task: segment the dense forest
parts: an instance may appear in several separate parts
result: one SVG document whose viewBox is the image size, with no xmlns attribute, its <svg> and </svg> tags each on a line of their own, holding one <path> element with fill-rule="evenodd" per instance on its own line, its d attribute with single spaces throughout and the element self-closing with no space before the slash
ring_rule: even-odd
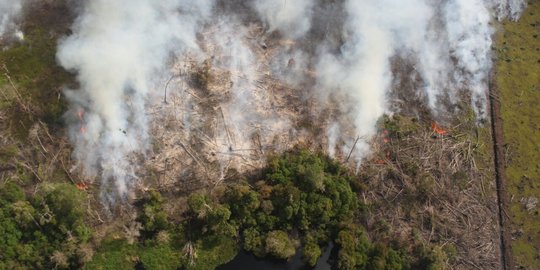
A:
<svg viewBox="0 0 540 270">
<path fill-rule="evenodd" d="M 202 192 L 191 194 L 187 200 L 187 210 L 182 217 L 170 217 L 164 210 L 164 199 L 158 191 L 150 191 L 134 205 L 138 214 L 139 228 L 133 228 L 133 239 L 105 239 L 94 252 L 90 244 L 93 232 L 84 222 L 84 193 L 69 184 L 51 184 L 42 186 L 32 194 L 27 194 L 15 183 L 6 180 L 1 189 L 1 244 L 3 252 L 0 256 L 0 269 L 37 269 L 42 268 L 70 269 L 82 267 L 86 269 L 132 269 L 137 265 L 149 269 L 212 269 L 232 259 L 241 248 L 258 256 L 286 260 L 300 252 L 307 265 L 314 266 L 321 254 L 321 248 L 334 240 L 337 246 L 337 269 L 442 269 L 442 264 L 451 252 L 418 245 L 411 251 L 390 240 L 372 241 L 361 224 L 365 222 L 362 215 L 367 205 L 361 203 L 358 196 L 360 190 L 364 188 L 350 171 L 335 161 L 322 154 L 315 154 L 303 149 L 299 149 L 277 156 L 270 157 L 267 165 L 258 178 L 240 179 L 220 188 L 211 194 Z"/>
</svg>

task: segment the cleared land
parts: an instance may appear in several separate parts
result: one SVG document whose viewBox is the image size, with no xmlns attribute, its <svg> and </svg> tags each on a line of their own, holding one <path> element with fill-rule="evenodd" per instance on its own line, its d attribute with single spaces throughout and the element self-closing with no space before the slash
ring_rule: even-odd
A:
<svg viewBox="0 0 540 270">
<path fill-rule="evenodd" d="M 466 104 L 460 104 L 460 113 L 446 123 L 439 123 L 445 134 L 437 134 L 432 117 L 426 108 L 415 113 L 407 110 L 420 102 L 404 98 L 400 114 L 382 118 L 379 125 L 380 133 L 373 141 L 373 154 L 363 164 L 354 187 L 363 207 L 356 222 L 365 227 L 371 239 L 382 242 L 395 242 L 409 252 L 433 259 L 428 264 L 455 269 L 498 269 L 499 248 L 495 188 L 489 127 L 476 128 L 476 120 Z M 139 262 L 151 269 L 161 269 L 170 263 L 173 267 L 179 264 L 177 255 L 184 252 L 160 246 L 138 250 L 140 245 L 124 243 L 139 232 L 134 212 L 142 216 L 145 210 L 140 207 L 120 209 L 118 220 L 109 220 L 101 212 L 97 185 L 84 186 L 83 191 L 76 191 L 80 180 L 78 175 L 70 172 L 73 162 L 70 158 L 71 150 L 63 129 L 62 117 L 67 107 L 61 93 L 62 86 L 73 81 L 71 77 L 54 64 L 54 50 L 56 41 L 70 23 L 57 20 L 66 11 L 63 5 L 34 8 L 32 19 L 25 23 L 26 43 L 0 53 L 0 82 L 4 95 L 0 96 L 0 170 L 0 179 L 2 183 L 14 182 L 31 196 L 46 186 L 60 187 L 85 195 L 85 222 L 93 232 L 92 241 L 67 248 L 58 243 L 58 250 L 65 247 L 64 254 L 94 254 L 93 261 L 88 263 L 92 256 L 81 256 L 81 263 L 88 262 L 87 267 L 109 264 L 115 266 Z M 506 145 L 504 159 L 507 165 L 509 195 L 512 209 L 507 213 L 513 218 L 513 248 L 518 264 L 531 269 L 539 269 L 537 254 L 540 241 L 538 209 L 534 200 L 540 198 L 538 154 L 540 113 L 535 110 L 540 99 L 538 66 L 540 58 L 538 41 L 540 4 L 530 2 L 530 6 L 520 23 L 504 23 L 505 32 L 501 32 L 496 50 L 499 57 L 497 83 L 500 88 Z M 219 190 L 242 180 L 241 173 L 230 170 L 216 182 L 204 182 L 207 166 L 212 172 L 213 154 L 203 156 L 201 149 L 192 150 L 195 144 L 202 148 L 200 141 L 185 140 L 187 145 L 178 147 L 179 159 L 193 164 L 167 164 L 168 156 L 159 154 L 148 166 L 147 186 L 141 186 L 137 198 L 143 198 L 148 189 L 161 191 L 166 199 L 162 211 L 174 225 L 185 221 L 187 195 L 193 182 L 196 190 L 214 187 L 210 193 L 219 201 Z M 215 67 L 207 69 L 211 77 L 206 84 L 194 66 L 186 74 L 196 77 L 198 83 L 188 87 L 190 98 L 203 115 L 216 116 L 217 130 L 226 130 L 231 125 L 223 123 L 227 117 L 213 102 L 222 92 L 213 88 L 229 76 Z M 277 92 L 271 102 L 288 106 L 275 106 L 280 114 L 292 113 L 286 110 L 303 105 L 293 91 L 268 78 L 260 82 Z M 329 119 L 302 121 L 308 113 L 300 111 L 294 124 L 315 135 Z M 216 248 L 197 250 L 202 262 L 211 256 L 225 262 L 231 254 L 224 254 Z M 301 143 L 297 134 L 294 142 L 314 151 L 327 148 L 320 137 L 314 137 Z M 180 178 L 175 167 L 192 167 L 201 170 L 201 175 Z M 277 149 L 261 147 L 256 148 L 262 156 Z M 176 106 L 174 93 L 168 95 L 169 108 Z M 166 166 L 162 172 L 151 166 L 162 161 Z M 156 152 L 165 153 L 164 144 L 155 144 Z M 262 160 L 255 156 L 253 163 L 262 166 Z M 211 134 L 204 131 L 207 126 L 201 125 L 199 134 Z M 264 145 L 265 141 L 258 137 L 250 139 Z M 338 153 L 338 157 L 343 161 L 349 153 Z M 397 71 L 406 72 L 402 66 L 395 64 Z M 400 94 L 408 93 L 399 84 Z M 187 183 L 179 180 L 187 178 L 194 181 Z M 41 29 L 44 24 L 55 29 Z M 163 143 L 172 137 L 163 136 Z M 227 135 L 221 141 L 232 140 Z M 268 140 L 267 145 L 276 145 Z M 156 263 L 157 257 L 164 260 Z M 266 51 L 271 52 L 271 44 Z"/>
</svg>

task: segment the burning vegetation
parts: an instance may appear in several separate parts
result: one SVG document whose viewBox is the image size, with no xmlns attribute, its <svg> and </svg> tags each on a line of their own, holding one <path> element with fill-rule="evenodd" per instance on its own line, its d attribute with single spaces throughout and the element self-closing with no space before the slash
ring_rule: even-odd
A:
<svg viewBox="0 0 540 270">
<path fill-rule="evenodd" d="M 0 268 L 111 269 L 213 269 L 233 259 L 240 249 L 259 257 L 289 260 L 299 251 L 306 266 L 314 267 L 329 241 L 336 245 L 332 263 L 337 269 L 494 269 L 502 267 L 500 233 L 490 133 L 486 126 L 488 73 L 491 68 L 490 45 L 496 19 L 518 19 L 524 5 L 521 1 L 445 0 L 440 5 L 422 0 L 392 1 L 257 1 L 186 0 L 158 1 L 101 0 L 73 3 L 59 0 L 40 3 L 27 0 L 2 18 L 21 18 L 21 24 L 1 22 L 0 35 L 7 36 L 19 29 L 25 33 L 25 41 L 15 41 L 0 53 L 2 67 L 0 113 L 0 232 Z M 534 197 L 523 204 L 536 205 Z"/>
</svg>

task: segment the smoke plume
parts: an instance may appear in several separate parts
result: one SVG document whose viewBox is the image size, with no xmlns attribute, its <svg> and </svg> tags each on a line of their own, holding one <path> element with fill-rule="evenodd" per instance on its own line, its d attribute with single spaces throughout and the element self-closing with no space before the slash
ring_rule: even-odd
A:
<svg viewBox="0 0 540 270">
<path fill-rule="evenodd" d="M 524 6 L 522 1 L 505 1 L 496 3 L 480 0 L 449 0 L 440 2 L 420 0 L 374 0 L 358 1 L 350 0 L 343 3 L 349 17 L 345 23 L 344 43 L 336 53 L 324 48 L 317 66 L 318 80 L 323 92 L 320 96 L 325 100 L 330 96 L 337 96 L 341 98 L 341 110 L 347 114 L 349 120 L 342 123 L 341 131 L 354 126 L 354 134 L 341 134 L 345 142 L 345 150 L 351 149 L 355 137 L 363 138 L 356 147 L 356 156 L 359 160 L 369 152 L 368 140 L 376 133 L 375 124 L 384 112 L 389 113 L 387 104 L 391 83 L 397 76 L 391 72 L 392 58 L 397 57 L 416 61 L 414 68 L 419 74 L 423 83 L 416 91 L 420 95 L 426 96 L 428 104 L 436 115 L 441 109 L 440 103 L 455 103 L 460 90 L 468 92 L 474 109 L 479 119 L 486 118 L 488 74 L 491 67 L 491 58 L 490 51 L 494 30 L 491 23 L 495 13 L 501 18 L 508 16 L 515 20 Z M 328 134 L 335 134 L 336 126 L 331 126 Z M 335 149 L 329 149 L 329 153 L 333 153 Z M 497 10 L 493 11 L 493 5 Z"/>
<path fill-rule="evenodd" d="M 310 30 L 312 9 L 315 1 L 311 0 L 296 0 L 292 1 L 284 0 L 277 0 L 273 1 L 263 0 L 254 0 L 254 5 L 256 10 L 261 18 L 268 26 L 270 32 L 277 30 L 289 38 L 297 38 L 303 36 L 306 32 Z"/>
<path fill-rule="evenodd" d="M 60 65 L 77 74 L 81 89 L 65 91 L 72 106 L 66 117 L 71 127 L 70 135 L 75 146 L 74 157 L 89 178 L 101 179 L 104 198 L 113 202 L 116 194 L 126 196 L 138 177 L 140 163 L 152 143 L 151 128 L 166 134 L 177 151 L 163 156 L 182 156 L 182 148 L 208 176 L 210 170 L 202 161 L 221 159 L 222 167 L 228 167 L 234 156 L 243 163 L 257 155 L 264 156 L 265 144 L 291 137 L 323 138 L 330 154 L 351 153 L 351 160 L 358 164 L 369 152 L 371 140 L 377 132 L 376 124 L 383 114 L 395 112 L 389 106 L 393 93 L 406 90 L 393 88 L 396 80 L 411 80 L 413 88 L 403 95 L 418 96 L 430 108 L 435 118 L 440 112 L 454 113 L 454 104 L 463 100 L 470 101 L 479 119 L 486 118 L 488 74 L 492 64 L 490 52 L 495 19 L 518 19 L 526 4 L 522 0 L 366 0 L 310 1 L 216 0 L 193 1 L 187 0 L 96 0 L 87 2 L 73 26 L 73 34 L 60 41 L 57 55 Z M 205 72 L 216 73 L 213 81 L 196 89 L 190 86 L 189 70 L 180 72 L 171 85 L 172 97 L 180 108 L 163 106 L 155 99 L 162 94 L 157 85 L 163 85 L 163 78 L 170 77 L 171 66 L 200 66 L 203 59 L 212 66 Z M 168 132 L 165 126 L 150 117 L 150 112 L 157 113 L 167 111 L 181 122 L 182 142 L 176 142 L 180 131 Z M 305 130 L 299 123 L 306 115 L 326 119 L 321 132 Z M 404 78 L 396 64 L 398 60 L 409 65 L 415 78 Z M 190 149 L 185 141 L 195 145 L 197 150 Z M 325 118 L 325 111 L 336 112 Z M 204 136 L 205 144 L 195 140 Z M 259 146 L 252 146 L 256 136 Z"/>
<path fill-rule="evenodd" d="M 128 156 L 141 154 L 149 147 L 148 124 L 149 120 L 145 111 L 149 93 L 154 86 L 153 76 L 164 70 L 166 61 L 171 53 L 180 53 L 190 49 L 197 50 L 195 35 L 200 24 L 210 13 L 212 1 L 167 0 L 163 1 L 131 0 L 96 0 L 86 2 L 83 12 L 73 26 L 74 34 L 61 41 L 58 48 L 58 61 L 64 67 L 77 73 L 80 89 L 66 91 L 66 95 L 72 104 L 72 110 L 67 114 L 70 121 L 74 122 L 70 135 L 75 144 L 74 156 L 80 163 L 88 177 L 101 179 L 104 189 L 113 190 L 122 196 L 126 195 L 136 177 L 136 165 L 129 162 Z M 112 192 L 104 192 L 106 199 L 113 200 Z"/>
<path fill-rule="evenodd" d="M 502 20 L 506 18 L 514 21 L 518 20 L 526 6 L 527 6 L 527 2 L 524 0 L 493 0 L 492 6 L 496 8 L 497 16 L 498 20 Z"/>
<path fill-rule="evenodd" d="M 20 39 L 22 39 L 23 35 L 21 31 L 17 28 L 16 22 L 21 14 L 22 13 L 24 1 L 22 0 L 0 0 L 0 37 L 1 37 L 8 33 L 12 33 L 13 34 Z"/>
<path fill-rule="evenodd" d="M 391 0 L 368 0 L 361 3 L 357 1 L 348 1 L 344 4 L 348 14 L 345 28 L 346 34 L 345 41 L 338 54 L 327 53 L 323 54 L 317 66 L 317 70 L 321 87 L 330 94 L 338 93 L 341 97 L 341 110 L 348 113 L 349 121 L 344 122 L 341 130 L 353 128 L 355 134 L 347 136 L 345 147 L 350 149 L 353 145 L 354 138 L 358 136 L 361 140 L 355 148 L 358 159 L 362 158 L 369 150 L 368 140 L 376 133 L 376 121 L 386 112 L 387 104 L 387 93 L 392 81 L 392 74 L 390 70 L 390 58 L 401 50 L 413 50 L 420 45 L 425 35 L 425 29 L 432 12 L 422 0 L 395 1 Z M 331 154 L 335 149 L 328 149 Z M 335 127 L 330 128 L 335 131 Z"/>
</svg>

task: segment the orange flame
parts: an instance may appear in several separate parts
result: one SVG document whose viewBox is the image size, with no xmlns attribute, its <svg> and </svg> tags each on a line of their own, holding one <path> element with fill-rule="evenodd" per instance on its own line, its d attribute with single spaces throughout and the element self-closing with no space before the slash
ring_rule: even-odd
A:
<svg viewBox="0 0 540 270">
<path fill-rule="evenodd" d="M 383 136 L 382 138 L 384 143 L 389 143 L 390 141 L 389 137 L 388 139 L 389 132 L 388 130 L 384 130 L 383 132 Z"/>
<path fill-rule="evenodd" d="M 78 183 L 77 182 L 76 187 L 77 189 L 83 191 L 88 189 L 88 185 L 86 183 L 82 182 Z"/>
<path fill-rule="evenodd" d="M 77 115 L 80 121 L 83 121 L 84 114 L 84 110 L 82 109 L 80 109 L 77 113 Z"/>
<path fill-rule="evenodd" d="M 447 135 L 447 132 L 438 125 L 437 123 L 433 122 L 432 123 L 432 127 L 433 131 L 439 135 Z"/>
<path fill-rule="evenodd" d="M 385 153 L 385 157 L 384 159 L 382 158 L 375 161 L 375 164 L 381 165 L 385 165 L 386 164 L 390 161 L 391 157 L 391 155 L 390 151 L 386 151 Z"/>
<path fill-rule="evenodd" d="M 84 119 L 84 113 L 85 113 L 84 109 L 79 109 L 77 113 L 77 115 L 81 123 L 81 126 L 79 130 L 81 134 L 85 134 L 87 131 L 87 130 Z"/>
</svg>

